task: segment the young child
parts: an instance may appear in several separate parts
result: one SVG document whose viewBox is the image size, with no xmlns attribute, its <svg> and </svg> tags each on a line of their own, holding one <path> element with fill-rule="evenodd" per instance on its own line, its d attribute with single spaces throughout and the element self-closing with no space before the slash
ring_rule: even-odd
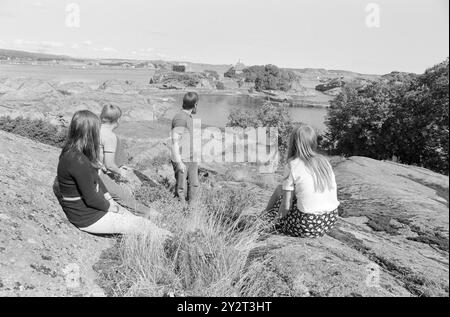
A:
<svg viewBox="0 0 450 317">
<path fill-rule="evenodd" d="M 123 165 L 120 163 L 121 158 L 119 154 L 120 147 L 119 144 L 119 140 L 114 132 L 115 129 L 119 126 L 119 122 L 122 115 L 122 110 L 117 106 L 112 104 L 108 104 L 104 106 L 100 115 L 101 122 L 100 135 L 100 160 L 106 169 L 106 173 L 112 173 L 125 178 L 126 174 L 126 167 L 118 167 Z"/>
<path fill-rule="evenodd" d="M 135 200 L 131 191 L 127 188 L 115 182 L 117 176 L 125 180 L 127 179 L 127 174 L 131 169 L 121 164 L 124 160 L 121 155 L 120 142 L 114 131 L 118 126 L 122 113 L 121 109 L 117 106 L 113 104 L 108 104 L 104 106 L 100 115 L 101 122 L 100 135 L 100 149 L 99 158 L 102 165 L 102 169 L 99 173 L 100 177 L 114 200 L 123 206 L 140 214 L 150 215 L 155 217 L 158 216 L 158 212 L 154 211 Z"/>
<path fill-rule="evenodd" d="M 287 161 L 285 168 L 283 184 L 278 186 L 270 199 L 264 214 L 268 219 L 274 221 L 276 231 L 284 234 L 299 237 L 315 237 L 322 236 L 333 227 L 337 219 L 339 202 L 337 198 L 337 188 L 334 174 L 331 166 L 325 157 L 317 153 L 317 136 L 313 128 L 302 123 L 292 131 L 289 142 Z"/>
</svg>

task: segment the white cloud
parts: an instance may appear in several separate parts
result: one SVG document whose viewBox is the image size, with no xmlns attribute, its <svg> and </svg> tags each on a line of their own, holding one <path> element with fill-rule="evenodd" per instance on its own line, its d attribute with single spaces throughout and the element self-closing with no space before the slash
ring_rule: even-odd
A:
<svg viewBox="0 0 450 317">
<path fill-rule="evenodd" d="M 54 41 L 41 41 L 40 44 L 41 45 L 45 47 L 53 48 L 57 48 L 65 46 L 64 45 L 63 43 Z"/>
<path fill-rule="evenodd" d="M 116 49 L 111 47 L 104 47 L 100 48 L 94 48 L 94 51 L 110 53 L 116 53 L 120 52 Z"/>
<path fill-rule="evenodd" d="M 40 1 L 37 1 L 32 4 L 34 7 L 42 8 L 46 7 L 46 5 Z"/>
<path fill-rule="evenodd" d="M 26 41 L 22 39 L 15 39 L 13 43 L 15 44 L 13 45 L 17 45 L 20 46 L 24 45 Z"/>
<path fill-rule="evenodd" d="M 85 40 L 83 43 L 83 44 L 88 46 L 92 45 L 92 41 L 88 40 Z"/>
</svg>

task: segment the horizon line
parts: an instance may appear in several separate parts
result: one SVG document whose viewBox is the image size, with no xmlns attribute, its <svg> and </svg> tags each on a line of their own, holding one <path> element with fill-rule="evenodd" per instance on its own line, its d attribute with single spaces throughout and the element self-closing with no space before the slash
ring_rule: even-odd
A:
<svg viewBox="0 0 450 317">
<path fill-rule="evenodd" d="M 37 54 L 48 55 L 59 57 L 63 57 L 72 59 L 85 60 L 111 60 L 134 61 L 145 61 L 149 62 L 154 61 L 160 61 L 182 63 L 198 64 L 202 64 L 216 66 L 232 66 L 238 63 L 220 63 L 196 62 L 191 61 L 187 60 L 174 60 L 162 58 L 148 59 L 124 58 L 114 57 L 92 57 L 86 56 L 66 54 L 59 54 L 50 52 L 46 52 L 29 50 L 21 50 L 12 48 L 8 48 L 0 47 L 0 50 L 6 50 L 18 52 Z M 388 74 L 394 72 L 417 74 L 422 74 L 416 72 L 410 71 L 392 70 L 387 73 L 365 73 L 348 69 L 338 68 L 313 67 L 279 66 L 273 63 L 257 64 L 253 64 L 249 65 L 244 63 L 246 67 L 255 66 L 274 65 L 282 69 L 295 70 L 304 70 L 308 69 L 321 70 L 341 72 L 349 72 L 354 74 L 379 76 Z M 425 72 L 429 68 L 435 65 L 431 65 L 422 72 Z"/>
</svg>

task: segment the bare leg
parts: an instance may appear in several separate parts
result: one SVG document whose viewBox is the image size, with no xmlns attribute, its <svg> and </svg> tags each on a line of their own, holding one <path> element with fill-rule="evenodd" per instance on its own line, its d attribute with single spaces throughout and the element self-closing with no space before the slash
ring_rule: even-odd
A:
<svg viewBox="0 0 450 317">
<path fill-rule="evenodd" d="M 267 211 L 271 209 L 275 206 L 275 204 L 279 198 L 282 193 L 282 186 L 280 185 L 278 185 L 275 189 L 272 195 L 269 200 L 267 207 L 266 207 L 265 211 Z"/>
<path fill-rule="evenodd" d="M 161 215 L 154 210 L 142 204 L 135 199 L 132 192 L 128 189 L 118 184 L 107 175 L 101 172 L 99 175 L 105 186 L 112 197 L 116 202 L 139 215 L 148 216 L 155 218 Z"/>
</svg>

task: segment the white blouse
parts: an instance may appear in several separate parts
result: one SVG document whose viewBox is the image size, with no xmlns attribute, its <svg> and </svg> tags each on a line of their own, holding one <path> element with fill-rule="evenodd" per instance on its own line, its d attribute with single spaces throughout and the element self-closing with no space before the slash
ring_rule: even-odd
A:
<svg viewBox="0 0 450 317">
<path fill-rule="evenodd" d="M 332 181 L 333 187 L 330 191 L 326 188 L 324 192 L 316 192 L 314 189 L 314 181 L 311 173 L 305 165 L 303 161 L 297 158 L 286 164 L 284 174 L 284 180 L 282 186 L 282 190 L 294 191 L 297 199 L 297 207 L 301 212 L 315 214 L 322 214 L 335 210 L 340 204 L 337 198 L 337 187 L 334 172 L 332 175 Z"/>
</svg>

